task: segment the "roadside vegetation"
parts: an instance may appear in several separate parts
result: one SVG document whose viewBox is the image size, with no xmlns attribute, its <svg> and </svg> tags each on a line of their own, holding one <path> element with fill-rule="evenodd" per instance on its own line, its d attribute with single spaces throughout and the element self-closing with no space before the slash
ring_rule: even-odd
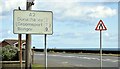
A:
<svg viewBox="0 0 120 69">
<path fill-rule="evenodd" d="M 32 64 L 32 69 L 45 69 L 45 67 L 39 64 Z"/>
<path fill-rule="evenodd" d="M 3 49 L 1 51 L 2 55 L 2 59 L 3 61 L 7 61 L 18 60 L 18 54 L 17 56 L 18 51 L 19 50 L 15 47 L 8 45 L 1 48 Z"/>
</svg>

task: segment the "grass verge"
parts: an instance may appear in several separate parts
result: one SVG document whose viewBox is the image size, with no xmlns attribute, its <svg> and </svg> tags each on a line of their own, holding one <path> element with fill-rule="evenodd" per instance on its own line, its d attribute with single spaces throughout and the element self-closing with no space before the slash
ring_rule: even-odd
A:
<svg viewBox="0 0 120 69">
<path fill-rule="evenodd" d="M 32 69 L 45 69 L 43 65 L 37 64 L 32 64 Z"/>
</svg>

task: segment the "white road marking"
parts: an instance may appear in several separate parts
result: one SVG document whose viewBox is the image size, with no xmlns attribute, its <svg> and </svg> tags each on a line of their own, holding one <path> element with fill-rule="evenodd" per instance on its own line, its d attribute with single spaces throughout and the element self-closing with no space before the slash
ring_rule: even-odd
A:
<svg viewBox="0 0 120 69">
<path fill-rule="evenodd" d="M 60 55 L 47 55 L 50 56 L 62 56 Z"/>
<path fill-rule="evenodd" d="M 77 56 L 61 56 L 63 57 L 67 57 L 72 58 Z"/>
<path fill-rule="evenodd" d="M 87 59 L 91 60 L 92 59 L 88 57 L 84 57 L 82 58 Z"/>
<path fill-rule="evenodd" d="M 58 55 L 55 54 L 54 56 L 54 54 L 50 55 L 52 54 L 47 55 L 50 56 L 56 57 L 57 56 L 67 58 L 76 58 L 83 59 L 92 60 L 96 60 L 100 61 L 100 59 L 98 58 L 90 57 L 86 57 L 80 56 L 82 57 L 78 56 L 69 56 L 65 55 L 67 56 L 61 55 L 56 54 Z M 102 61 L 113 62 L 118 62 L 118 60 L 108 59 L 102 59 Z M 37 55 L 45 55 L 43 54 L 34 54 Z M 63 63 L 65 63 L 64 61 Z"/>
<path fill-rule="evenodd" d="M 37 55 L 45 55 L 43 54 L 34 54 Z"/>
<path fill-rule="evenodd" d="M 114 60 L 111 62 L 118 62 L 118 60 Z"/>
<path fill-rule="evenodd" d="M 69 62 L 62 62 L 62 64 L 67 64 Z"/>
<path fill-rule="evenodd" d="M 82 66 L 80 67 L 84 66 L 80 64 L 81 65 L 75 64 L 77 65 L 73 65 L 78 67 Z"/>
<path fill-rule="evenodd" d="M 103 59 L 103 61 L 114 62 L 118 62 L 118 60 L 107 59 Z"/>
</svg>

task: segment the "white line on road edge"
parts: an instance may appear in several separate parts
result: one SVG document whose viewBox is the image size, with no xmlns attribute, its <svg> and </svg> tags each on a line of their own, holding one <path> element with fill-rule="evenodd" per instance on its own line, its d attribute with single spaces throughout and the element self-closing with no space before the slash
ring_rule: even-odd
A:
<svg viewBox="0 0 120 69">
<path fill-rule="evenodd" d="M 69 62 L 62 62 L 62 64 L 67 64 Z"/>
<path fill-rule="evenodd" d="M 34 54 L 37 55 L 45 55 L 43 54 Z"/>
<path fill-rule="evenodd" d="M 82 59 L 95 60 L 101 60 L 98 58 L 89 57 L 85 57 L 73 56 L 68 56 L 58 55 L 50 54 L 47 56 L 51 56 L 55 57 L 56 56 L 68 58 L 77 58 Z M 118 62 L 118 60 L 107 59 L 103 59 L 102 61 L 113 62 Z M 45 55 L 43 54 L 34 54 L 37 55 Z"/>
<path fill-rule="evenodd" d="M 75 65 L 73 66 L 80 67 L 81 66 L 82 67 L 84 66 L 80 64 L 81 65 Z"/>
</svg>

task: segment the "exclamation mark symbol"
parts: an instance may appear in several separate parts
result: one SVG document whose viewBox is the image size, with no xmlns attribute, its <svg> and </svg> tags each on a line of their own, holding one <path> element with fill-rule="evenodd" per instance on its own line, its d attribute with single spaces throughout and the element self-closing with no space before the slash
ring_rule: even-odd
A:
<svg viewBox="0 0 120 69">
<path fill-rule="evenodd" d="M 103 28 L 102 24 L 100 24 L 99 29 L 102 30 Z"/>
</svg>

